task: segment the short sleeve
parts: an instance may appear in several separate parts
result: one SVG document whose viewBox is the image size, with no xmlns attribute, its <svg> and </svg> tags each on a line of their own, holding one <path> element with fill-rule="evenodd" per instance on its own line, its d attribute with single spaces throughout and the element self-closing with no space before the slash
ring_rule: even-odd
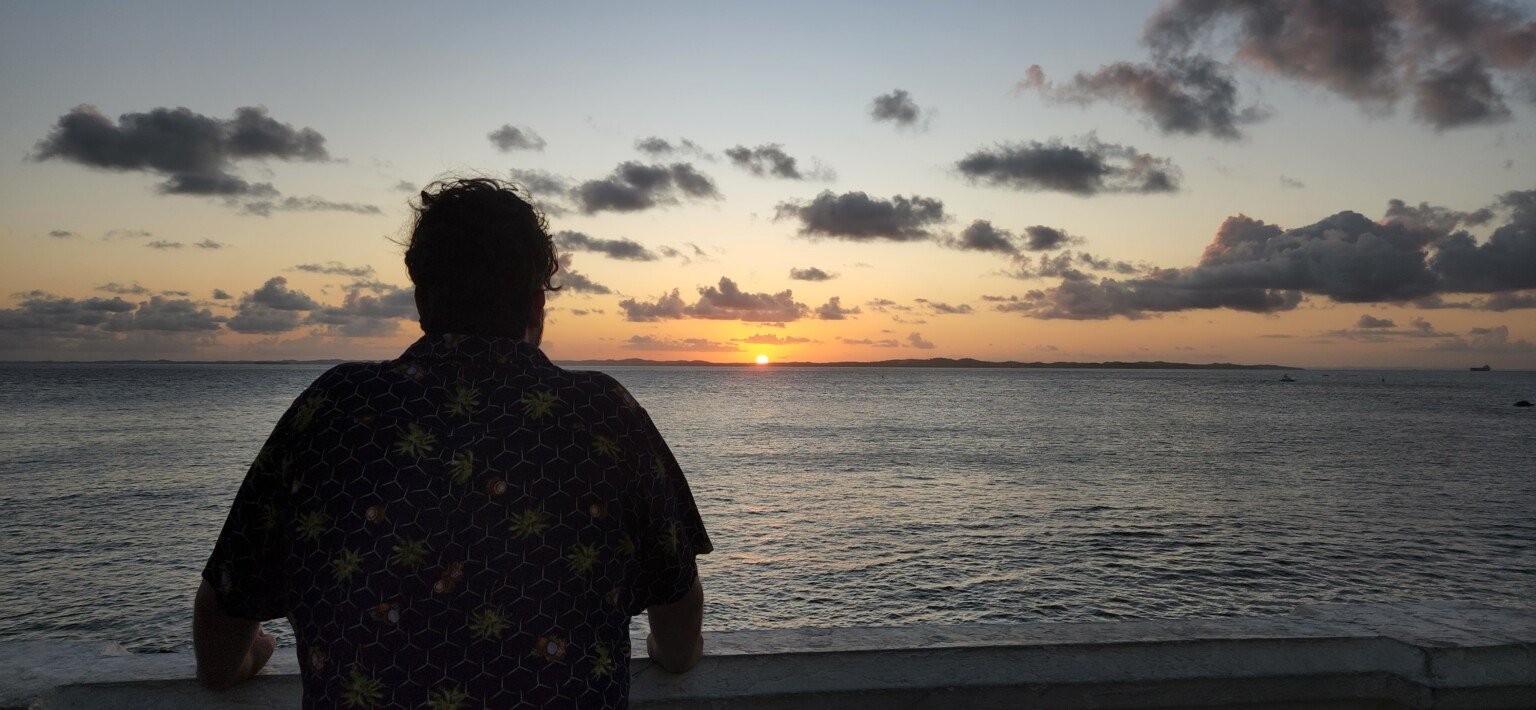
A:
<svg viewBox="0 0 1536 710">
<path fill-rule="evenodd" d="M 223 611 L 230 616 L 260 621 L 278 618 L 287 615 L 285 559 L 287 552 L 285 530 L 292 522 L 290 503 L 291 486 L 297 475 L 293 437 L 298 424 L 311 420 L 323 397 L 313 385 L 282 416 L 250 467 L 230 509 L 228 516 L 203 572 L 203 579 L 215 590 Z"/>
<path fill-rule="evenodd" d="M 675 602 L 691 589 L 697 576 L 696 555 L 710 553 L 713 548 L 683 472 L 652 421 L 642 408 L 634 407 L 638 414 L 636 428 L 632 435 L 637 455 L 634 497 L 629 507 L 634 514 L 629 526 L 635 535 L 635 563 L 626 612 L 633 616 L 653 605 Z"/>
</svg>

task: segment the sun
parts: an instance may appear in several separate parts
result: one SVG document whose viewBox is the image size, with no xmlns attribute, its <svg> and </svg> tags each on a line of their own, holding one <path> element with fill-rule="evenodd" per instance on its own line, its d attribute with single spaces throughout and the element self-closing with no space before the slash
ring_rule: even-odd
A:
<svg viewBox="0 0 1536 710">
<path fill-rule="evenodd" d="M 765 354 L 760 354 L 756 356 L 755 361 L 757 365 L 767 365 L 769 362 L 769 357 Z"/>
</svg>

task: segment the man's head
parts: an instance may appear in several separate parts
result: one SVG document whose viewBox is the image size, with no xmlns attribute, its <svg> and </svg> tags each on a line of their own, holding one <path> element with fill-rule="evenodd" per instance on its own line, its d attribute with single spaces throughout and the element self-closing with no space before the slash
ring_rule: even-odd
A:
<svg viewBox="0 0 1536 710">
<path fill-rule="evenodd" d="M 404 260 L 413 281 L 422 330 L 428 333 L 454 333 L 523 338 L 537 346 L 542 332 L 545 290 L 557 290 L 550 281 L 559 268 L 555 249 L 542 215 L 509 183 L 488 178 L 462 178 L 436 181 L 421 192 Z"/>
</svg>

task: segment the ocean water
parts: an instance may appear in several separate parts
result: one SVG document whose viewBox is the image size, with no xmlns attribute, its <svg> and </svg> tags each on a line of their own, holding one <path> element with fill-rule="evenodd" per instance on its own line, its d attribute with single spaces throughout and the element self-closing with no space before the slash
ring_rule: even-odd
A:
<svg viewBox="0 0 1536 710">
<path fill-rule="evenodd" d="M 648 409 L 687 472 L 718 551 L 701 559 L 711 629 L 1198 617 L 1284 613 L 1299 603 L 1461 599 L 1524 605 L 1536 596 L 1536 409 L 1514 409 L 1516 399 L 1536 400 L 1536 373 L 1304 371 L 1285 384 L 1273 372 L 722 368 L 610 368 Z M 108 639 L 143 651 L 182 649 L 190 640 L 189 603 L 204 561 L 248 463 L 283 409 L 323 365 L 0 365 L 0 639 Z"/>
</svg>

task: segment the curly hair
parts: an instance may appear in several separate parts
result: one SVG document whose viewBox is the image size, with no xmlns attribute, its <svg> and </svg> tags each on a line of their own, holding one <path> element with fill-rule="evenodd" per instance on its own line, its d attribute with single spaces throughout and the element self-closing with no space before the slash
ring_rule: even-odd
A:
<svg viewBox="0 0 1536 710">
<path fill-rule="evenodd" d="M 454 333 L 522 337 L 534 317 L 532 305 L 539 292 L 559 290 L 551 281 L 559 269 L 557 254 L 543 215 L 525 198 L 516 184 L 490 178 L 447 178 L 433 182 L 420 193 L 404 258 L 411 279 L 415 286 L 421 326 L 426 333 Z"/>
</svg>

